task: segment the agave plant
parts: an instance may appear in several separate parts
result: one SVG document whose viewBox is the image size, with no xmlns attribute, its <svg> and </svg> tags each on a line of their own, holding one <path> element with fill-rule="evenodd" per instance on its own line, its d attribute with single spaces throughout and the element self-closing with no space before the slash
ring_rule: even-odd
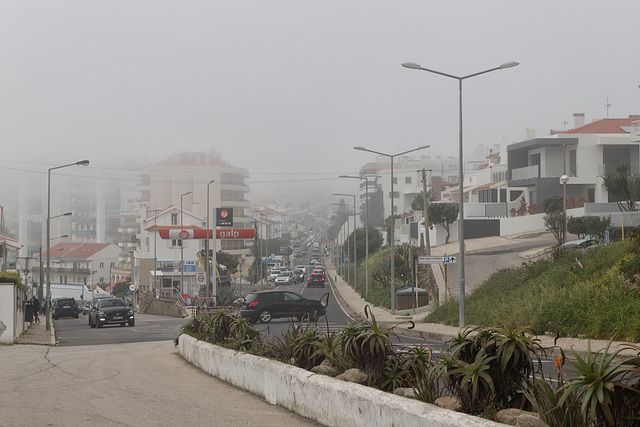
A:
<svg viewBox="0 0 640 427">
<path fill-rule="evenodd" d="M 261 336 L 249 323 L 245 318 L 238 316 L 232 316 L 229 325 L 229 335 L 228 340 L 232 348 L 241 351 L 247 351 L 261 341 Z"/>
<path fill-rule="evenodd" d="M 450 375 L 456 378 L 456 394 L 460 400 L 460 403 L 464 412 L 474 414 L 481 412 L 493 399 L 495 392 L 494 382 L 488 371 L 491 369 L 490 362 L 496 358 L 496 356 L 491 356 L 483 352 L 479 352 L 472 364 L 458 359 L 457 367 L 449 372 Z"/>
<path fill-rule="evenodd" d="M 560 406 L 564 403 L 576 392 L 581 402 L 581 411 L 584 423 L 595 422 L 601 425 L 630 425 L 633 418 L 637 422 L 640 406 L 640 358 L 637 356 L 614 362 L 620 352 L 628 348 L 638 349 L 634 347 L 628 347 L 609 353 L 613 337 L 604 349 L 592 354 L 590 340 L 588 344 L 588 356 L 584 359 L 574 351 L 575 361 L 568 361 L 575 368 L 571 371 L 574 376 L 567 381 L 563 388 L 564 392 L 559 401 Z"/>
</svg>

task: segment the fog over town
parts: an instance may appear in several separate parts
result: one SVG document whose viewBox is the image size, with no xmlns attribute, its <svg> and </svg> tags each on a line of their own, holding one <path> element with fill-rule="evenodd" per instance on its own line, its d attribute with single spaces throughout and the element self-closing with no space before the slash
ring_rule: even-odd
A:
<svg viewBox="0 0 640 427">
<path fill-rule="evenodd" d="M 482 158 L 502 146 L 525 140 L 529 129 L 538 137 L 573 127 L 573 113 L 584 113 L 586 123 L 603 118 L 627 117 L 640 111 L 638 62 L 632 46 L 640 4 L 636 1 L 621 1 L 611 5 L 596 1 L 570 2 L 540 1 L 527 3 L 506 1 L 475 2 L 377 1 L 326 2 L 250 1 L 198 1 L 182 3 L 168 1 L 98 2 L 4 1 L 0 6 L 0 48 L 2 52 L 0 122 L 4 153 L 0 162 L 2 204 L 7 217 L 18 215 L 17 201 L 24 196 L 44 198 L 47 169 L 84 159 L 91 161 L 89 168 L 69 168 L 54 174 L 123 183 L 132 190 L 141 182 L 136 172 L 180 155 L 214 155 L 235 168 L 246 169 L 247 200 L 261 204 L 296 200 L 329 201 L 331 192 L 358 192 L 358 181 L 338 179 L 339 174 L 357 175 L 366 163 L 389 160 L 352 149 L 357 145 L 385 153 L 397 153 L 427 144 L 430 148 L 414 154 L 441 164 L 440 158 L 458 159 L 458 92 L 455 80 L 401 67 L 407 60 L 447 74 L 465 76 L 515 60 L 521 65 L 465 81 L 464 98 L 465 156 Z M 179 204 L 179 195 L 173 194 L 165 203 Z"/>
</svg>

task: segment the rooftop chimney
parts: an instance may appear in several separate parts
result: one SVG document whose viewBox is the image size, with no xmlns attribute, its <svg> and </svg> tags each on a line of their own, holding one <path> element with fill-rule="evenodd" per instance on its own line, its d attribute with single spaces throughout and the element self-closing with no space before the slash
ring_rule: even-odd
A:
<svg viewBox="0 0 640 427">
<path fill-rule="evenodd" d="M 581 127 L 585 125 L 585 114 L 583 113 L 575 113 L 573 114 L 574 120 L 574 129 Z"/>
<path fill-rule="evenodd" d="M 535 139 L 535 129 L 526 129 L 526 140 L 530 140 Z"/>
</svg>

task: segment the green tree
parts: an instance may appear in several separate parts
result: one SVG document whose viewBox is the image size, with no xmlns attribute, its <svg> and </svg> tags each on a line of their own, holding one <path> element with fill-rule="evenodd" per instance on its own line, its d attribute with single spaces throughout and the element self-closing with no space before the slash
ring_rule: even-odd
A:
<svg viewBox="0 0 640 427">
<path fill-rule="evenodd" d="M 569 233 L 577 235 L 579 239 L 583 239 L 588 233 L 586 222 L 586 217 L 569 217 L 567 227 Z"/>
<path fill-rule="evenodd" d="M 227 252 L 221 251 L 217 251 L 216 256 L 216 260 L 219 265 L 224 265 L 227 269 L 229 275 L 237 273 L 238 269 L 239 262 L 241 257 L 240 255 L 233 255 Z"/>
<path fill-rule="evenodd" d="M 431 203 L 428 208 L 429 212 L 429 220 L 430 224 L 437 224 L 442 226 L 447 233 L 445 244 L 449 243 L 450 233 L 450 225 L 458 219 L 459 207 L 456 203 Z"/>
<path fill-rule="evenodd" d="M 411 204 L 411 209 L 414 211 L 422 211 L 424 208 L 424 198 L 422 193 L 418 193 L 414 199 Z M 429 204 L 430 204 L 435 201 L 435 196 L 432 191 L 433 190 L 428 190 L 427 195 L 427 200 Z"/>
<path fill-rule="evenodd" d="M 544 198 L 542 202 L 543 207 L 543 211 L 548 214 L 548 213 L 563 212 L 563 195 L 554 195 L 550 196 Z"/>
<path fill-rule="evenodd" d="M 356 242 L 356 263 L 366 258 L 366 234 L 364 228 L 360 228 L 355 232 Z M 368 239 L 369 243 L 369 255 L 371 255 L 381 248 L 383 240 L 382 234 L 375 228 L 370 226 Z M 354 233 L 351 233 L 349 237 L 349 242 L 353 242 Z M 353 244 L 351 243 L 351 249 Z M 346 246 L 344 248 L 346 251 Z"/>
</svg>

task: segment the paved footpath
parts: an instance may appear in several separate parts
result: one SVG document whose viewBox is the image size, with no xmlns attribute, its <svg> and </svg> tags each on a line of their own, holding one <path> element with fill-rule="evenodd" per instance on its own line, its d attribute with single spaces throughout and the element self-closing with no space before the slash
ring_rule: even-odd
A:
<svg viewBox="0 0 640 427">
<path fill-rule="evenodd" d="M 139 343 L 69 347 L 34 345 L 0 346 L 0 427 L 31 426 L 197 426 L 318 426 L 314 422 L 301 417 L 210 376 L 189 364 L 177 354 L 172 342 L 147 342 Z"/>
</svg>

